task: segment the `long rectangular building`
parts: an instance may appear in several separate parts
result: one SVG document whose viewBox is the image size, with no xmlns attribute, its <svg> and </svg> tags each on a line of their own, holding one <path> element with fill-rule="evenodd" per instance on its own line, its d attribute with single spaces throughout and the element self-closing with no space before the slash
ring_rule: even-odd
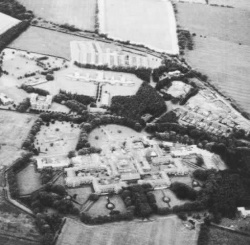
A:
<svg viewBox="0 0 250 245">
<path fill-rule="evenodd" d="M 71 45 L 71 58 L 73 62 L 78 62 L 82 64 L 101 65 L 106 65 L 110 67 L 115 66 L 132 67 L 136 67 L 155 68 L 161 65 L 161 59 L 159 58 L 148 55 L 138 54 L 133 53 L 125 52 L 119 47 L 115 48 L 103 48 L 98 42 L 90 41 L 72 41 L 70 45 Z"/>
</svg>

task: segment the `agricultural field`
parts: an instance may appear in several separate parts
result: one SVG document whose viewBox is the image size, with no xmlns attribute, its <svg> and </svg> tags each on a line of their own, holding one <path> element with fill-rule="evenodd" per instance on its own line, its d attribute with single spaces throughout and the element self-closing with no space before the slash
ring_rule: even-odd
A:
<svg viewBox="0 0 250 245">
<path fill-rule="evenodd" d="M 247 236 L 242 235 L 234 233 L 230 231 L 219 229 L 215 227 L 209 227 L 208 233 L 207 236 L 208 238 L 206 244 L 209 245 L 219 245 L 223 244 L 230 245 L 236 245 L 234 244 L 241 245 L 245 245 L 250 244 L 250 238 Z"/>
<path fill-rule="evenodd" d="M 20 239 L 25 239 L 27 238 L 31 240 L 31 244 L 33 244 L 32 241 L 37 242 L 40 240 L 40 236 L 34 222 L 33 218 L 23 213 L 18 214 L 5 212 L 6 211 L 1 210 L 0 213 L 0 239 L 1 245 L 5 243 L 2 244 L 1 236 L 2 234 L 7 236 L 7 235 L 15 237 L 17 237 Z M 6 243 L 7 244 L 12 244 L 10 243 Z M 24 244 L 28 244 L 30 243 L 26 243 Z"/>
<path fill-rule="evenodd" d="M 197 36 L 210 37 L 215 37 L 222 40 L 239 44 L 240 43 L 244 45 L 250 45 L 250 11 L 240 9 L 217 7 L 200 4 L 177 3 L 178 15 L 177 13 L 178 24 L 182 27 L 188 29 L 192 33 L 196 33 Z"/>
<path fill-rule="evenodd" d="M 137 0 L 136 2 L 132 0 L 120 0 L 119 2 L 115 0 L 99 0 L 99 9 L 100 33 L 107 33 L 109 37 L 125 41 L 129 40 L 132 43 L 143 44 L 157 51 L 173 54 L 177 54 L 179 52 L 178 48 L 176 30 L 176 25 L 174 13 L 172 5 L 169 1 L 153 0 Z"/>
<path fill-rule="evenodd" d="M 0 237 L 1 245 L 17 245 L 15 244 L 22 245 L 40 245 L 40 241 L 32 241 L 21 238 L 14 237 L 10 235 L 0 234 Z"/>
<path fill-rule="evenodd" d="M 244 45 L 240 46 L 236 44 L 224 41 L 219 40 L 215 38 L 205 38 L 195 37 L 195 49 L 192 51 L 186 52 L 186 57 L 189 64 L 197 69 L 202 72 L 208 75 L 211 81 L 210 82 L 216 86 L 224 95 L 229 97 L 233 99 L 239 107 L 250 113 L 249 104 L 250 100 L 249 99 L 250 85 L 249 87 L 248 77 L 250 76 L 250 72 L 249 68 L 250 64 L 250 46 Z"/>
<path fill-rule="evenodd" d="M 14 147 L 18 149 L 20 148 L 22 143 L 25 139 L 27 136 L 30 129 L 37 117 L 38 116 L 32 115 L 22 114 L 14 112 L 6 111 L 2 111 L 1 109 L 0 118 L 0 141 L 2 145 L 6 145 Z"/>
<path fill-rule="evenodd" d="M 2 34 L 12 27 L 16 25 L 20 22 L 19 20 L 4 14 L 0 12 L 0 35 Z"/>
<path fill-rule="evenodd" d="M 198 4 L 177 3 L 178 15 L 178 22 L 180 26 L 189 30 L 193 33 L 196 33 L 194 40 L 195 45 L 193 50 L 186 52 L 186 60 L 193 68 L 198 70 L 205 74 L 210 78 L 210 82 L 216 86 L 222 93 L 235 101 L 237 105 L 248 113 L 250 113 L 249 104 L 249 96 L 250 88 L 248 80 L 250 73 L 249 69 L 250 63 L 250 11 L 234 8 L 226 8 L 209 6 Z"/>
<path fill-rule="evenodd" d="M 57 121 L 53 124 L 52 122 L 49 126 L 43 125 L 41 129 L 36 136 L 36 140 L 35 143 L 36 147 L 40 147 L 40 152 L 41 150 L 40 156 L 47 156 L 45 157 L 54 156 L 62 156 L 67 155 L 69 151 L 74 150 L 77 143 L 78 137 L 80 133 L 80 129 L 78 125 L 74 125 L 73 128 L 70 123 Z"/>
<path fill-rule="evenodd" d="M 182 245 L 189 241 L 188 245 L 193 245 L 197 244 L 198 228 L 191 230 L 185 228 L 181 221 L 175 216 L 170 217 L 149 222 L 120 222 L 115 224 L 111 224 L 98 226 L 87 226 L 71 219 L 67 219 L 60 235 L 55 245 L 78 245 L 82 244 L 89 245 L 91 244 L 100 245 L 98 244 L 123 245 L 133 244 L 142 245 L 156 244 L 160 245 L 171 244 Z"/>
<path fill-rule="evenodd" d="M 81 30 L 85 30 L 94 31 L 95 18 L 96 4 L 96 0 L 73 0 L 75 1 L 69 0 L 41 0 L 43 1 L 37 0 L 19 0 L 19 2 L 23 4 L 28 10 L 32 10 L 37 17 L 41 17 L 48 21 L 50 21 L 59 24 L 66 24 L 73 25 Z"/>
<path fill-rule="evenodd" d="M 31 193 L 36 190 L 37 190 L 41 187 L 42 187 L 40 176 L 41 175 L 37 172 L 36 171 L 35 166 L 32 164 L 30 164 L 24 169 L 20 171 L 17 175 L 17 181 L 19 189 L 19 194 L 22 195 L 27 195 Z"/>
</svg>

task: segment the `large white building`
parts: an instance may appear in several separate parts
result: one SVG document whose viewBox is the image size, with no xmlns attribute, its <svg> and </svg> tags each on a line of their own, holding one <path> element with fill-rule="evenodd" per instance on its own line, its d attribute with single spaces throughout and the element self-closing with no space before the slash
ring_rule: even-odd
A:
<svg viewBox="0 0 250 245">
<path fill-rule="evenodd" d="M 117 47 L 112 49 L 111 48 L 103 47 L 97 42 L 91 41 L 73 41 L 70 43 L 71 47 L 71 58 L 73 62 L 78 62 L 82 64 L 102 65 L 106 65 L 110 67 L 114 66 L 133 67 L 138 67 L 155 68 L 160 66 L 161 62 L 161 58 L 155 57 L 151 55 L 145 55 L 138 53 L 132 53 L 124 52 L 121 47 Z"/>
<path fill-rule="evenodd" d="M 39 96 L 38 94 L 34 93 L 33 92 L 30 96 L 30 100 L 31 106 L 32 109 L 41 110 L 47 110 L 51 107 L 52 101 L 52 96 L 50 95 L 45 96 L 47 97 L 43 96 Z"/>
</svg>

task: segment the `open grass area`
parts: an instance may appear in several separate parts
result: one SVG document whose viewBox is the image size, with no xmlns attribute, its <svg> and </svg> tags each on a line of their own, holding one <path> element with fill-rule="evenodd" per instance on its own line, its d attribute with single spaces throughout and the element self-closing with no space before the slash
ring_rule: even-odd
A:
<svg viewBox="0 0 250 245">
<path fill-rule="evenodd" d="M 120 0 L 119 2 L 115 0 L 101 0 L 99 6 L 100 10 L 100 32 L 107 33 L 110 37 L 126 41 L 128 40 L 134 43 L 143 44 L 158 51 L 174 54 L 178 53 L 175 18 L 172 6 L 169 1 L 153 0 L 137 0 L 136 2 L 132 0 Z"/>
<path fill-rule="evenodd" d="M 100 127 L 93 130 L 89 135 L 89 141 L 91 145 L 92 146 L 102 148 L 104 152 L 109 152 L 111 147 L 117 147 L 122 144 L 121 143 L 125 141 L 130 140 L 130 141 L 136 138 L 141 137 L 144 135 L 135 131 L 134 130 L 124 126 L 109 124 L 110 125 L 100 126 Z"/>
<path fill-rule="evenodd" d="M 37 147 L 40 147 L 41 152 L 40 156 L 46 156 L 46 157 L 58 155 L 56 156 L 63 156 L 67 155 L 69 151 L 74 150 L 77 143 L 78 137 L 80 132 L 80 128 L 76 125 L 75 124 L 73 128 L 70 123 L 56 121 L 53 125 L 52 122 L 49 126 L 43 125 L 40 130 L 36 136 L 36 140 L 35 143 Z"/>
<path fill-rule="evenodd" d="M 11 146 L 18 148 L 20 148 L 22 143 L 27 136 L 28 133 L 30 129 L 37 117 L 38 116 L 32 115 L 22 114 L 14 112 L 1 110 L 0 115 L 0 140 L 1 144 Z"/>
<path fill-rule="evenodd" d="M 21 155 L 24 151 L 25 150 L 21 150 L 14 146 L 6 145 L 1 145 L 0 152 L 0 167 L 3 166 L 8 166 L 13 163 L 13 161 L 17 159 L 17 158 L 21 156 Z"/>
<path fill-rule="evenodd" d="M 194 245 L 197 243 L 197 230 L 190 230 L 186 229 L 179 219 L 174 216 L 150 222 L 122 222 L 111 224 L 96 226 L 87 226 L 70 219 L 67 220 L 55 245 L 78 245 L 83 244 L 88 245 L 92 244 L 99 245 L 103 244 L 116 245 L 127 245 L 131 244 L 142 245 L 165 245 L 172 244 L 181 245 L 185 244 Z"/>
<path fill-rule="evenodd" d="M 33 10 L 34 14 L 45 19 L 46 20 L 51 21 L 55 23 L 62 24 L 68 24 L 73 25 L 83 30 L 87 30 L 94 31 L 95 18 L 96 0 L 73 0 L 75 1 L 69 0 L 52 0 L 54 1 L 48 0 L 19 0 L 19 2 L 23 4 L 28 10 Z"/>
<path fill-rule="evenodd" d="M 92 192 L 92 187 L 87 185 L 86 186 L 82 186 L 77 188 L 68 188 L 67 190 L 68 194 L 72 196 L 76 194 L 77 194 L 76 201 L 77 202 L 82 205 L 83 204 L 87 201 L 89 196 L 93 191 Z"/>
<path fill-rule="evenodd" d="M 33 164 L 29 164 L 26 168 L 20 171 L 17 175 L 17 179 L 19 190 L 19 194 L 21 195 L 25 195 L 29 194 L 38 189 L 42 186 L 41 182 L 40 175 L 37 171 L 36 173 L 35 167 Z"/>
<path fill-rule="evenodd" d="M 162 190 L 154 190 L 152 193 L 155 195 L 156 199 L 157 206 L 161 208 L 166 207 L 168 207 L 168 204 L 163 201 L 163 197 L 165 196 L 171 199 L 169 203 L 171 208 L 177 205 L 181 205 L 190 201 L 183 200 L 179 200 L 173 192 L 169 189 L 164 189 Z"/>
<path fill-rule="evenodd" d="M 0 12 L 0 34 L 4 33 L 5 32 L 12 27 L 16 25 L 20 22 L 19 20 L 11 17 L 7 15 Z"/>
<path fill-rule="evenodd" d="M 64 58 L 69 60 L 71 56 L 70 53 L 70 42 L 75 40 L 78 41 L 90 40 L 84 38 L 63 33 L 55 31 L 37 27 L 31 26 L 9 45 L 9 47 L 24 50 L 31 52 L 39 53 L 43 54 L 52 55 Z"/>
<path fill-rule="evenodd" d="M 54 95 L 58 93 L 60 89 L 75 93 L 82 94 L 94 97 L 96 96 L 97 84 L 93 82 L 87 82 L 74 80 L 67 76 L 73 75 L 76 72 L 84 76 L 88 74 L 94 77 L 98 74 L 96 70 L 91 69 L 79 68 L 74 65 L 70 65 L 68 68 L 55 72 L 55 80 L 45 83 L 37 85 L 36 87 L 50 91 L 50 93 Z M 129 87 L 114 85 L 114 86 L 106 84 L 103 88 L 104 90 L 109 92 L 112 97 L 118 95 L 127 96 L 136 94 L 138 90 L 142 83 L 142 81 L 133 74 L 123 73 L 119 72 L 103 71 L 106 78 L 114 77 L 115 78 L 124 77 L 126 80 L 134 82 L 134 86 L 129 86 Z"/>
<path fill-rule="evenodd" d="M 178 14 L 177 16 L 179 25 L 186 28 L 193 33 L 195 33 L 200 36 L 200 35 L 210 37 L 216 37 L 222 40 L 237 43 L 241 42 L 241 43 L 246 45 L 250 45 L 250 12 L 240 9 L 215 7 L 207 5 L 201 4 L 177 3 Z"/>
</svg>

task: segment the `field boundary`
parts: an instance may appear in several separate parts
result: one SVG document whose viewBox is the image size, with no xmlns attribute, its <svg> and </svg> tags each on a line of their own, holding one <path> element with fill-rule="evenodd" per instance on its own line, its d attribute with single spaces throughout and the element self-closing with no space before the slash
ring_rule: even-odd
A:
<svg viewBox="0 0 250 245">
<path fill-rule="evenodd" d="M 209 225 L 215 228 L 216 228 L 230 232 L 235 233 L 240 235 L 244 235 L 245 236 L 250 237 L 250 234 L 240 231 L 232 229 L 232 228 L 227 227 L 213 223 L 212 223 Z"/>
</svg>

